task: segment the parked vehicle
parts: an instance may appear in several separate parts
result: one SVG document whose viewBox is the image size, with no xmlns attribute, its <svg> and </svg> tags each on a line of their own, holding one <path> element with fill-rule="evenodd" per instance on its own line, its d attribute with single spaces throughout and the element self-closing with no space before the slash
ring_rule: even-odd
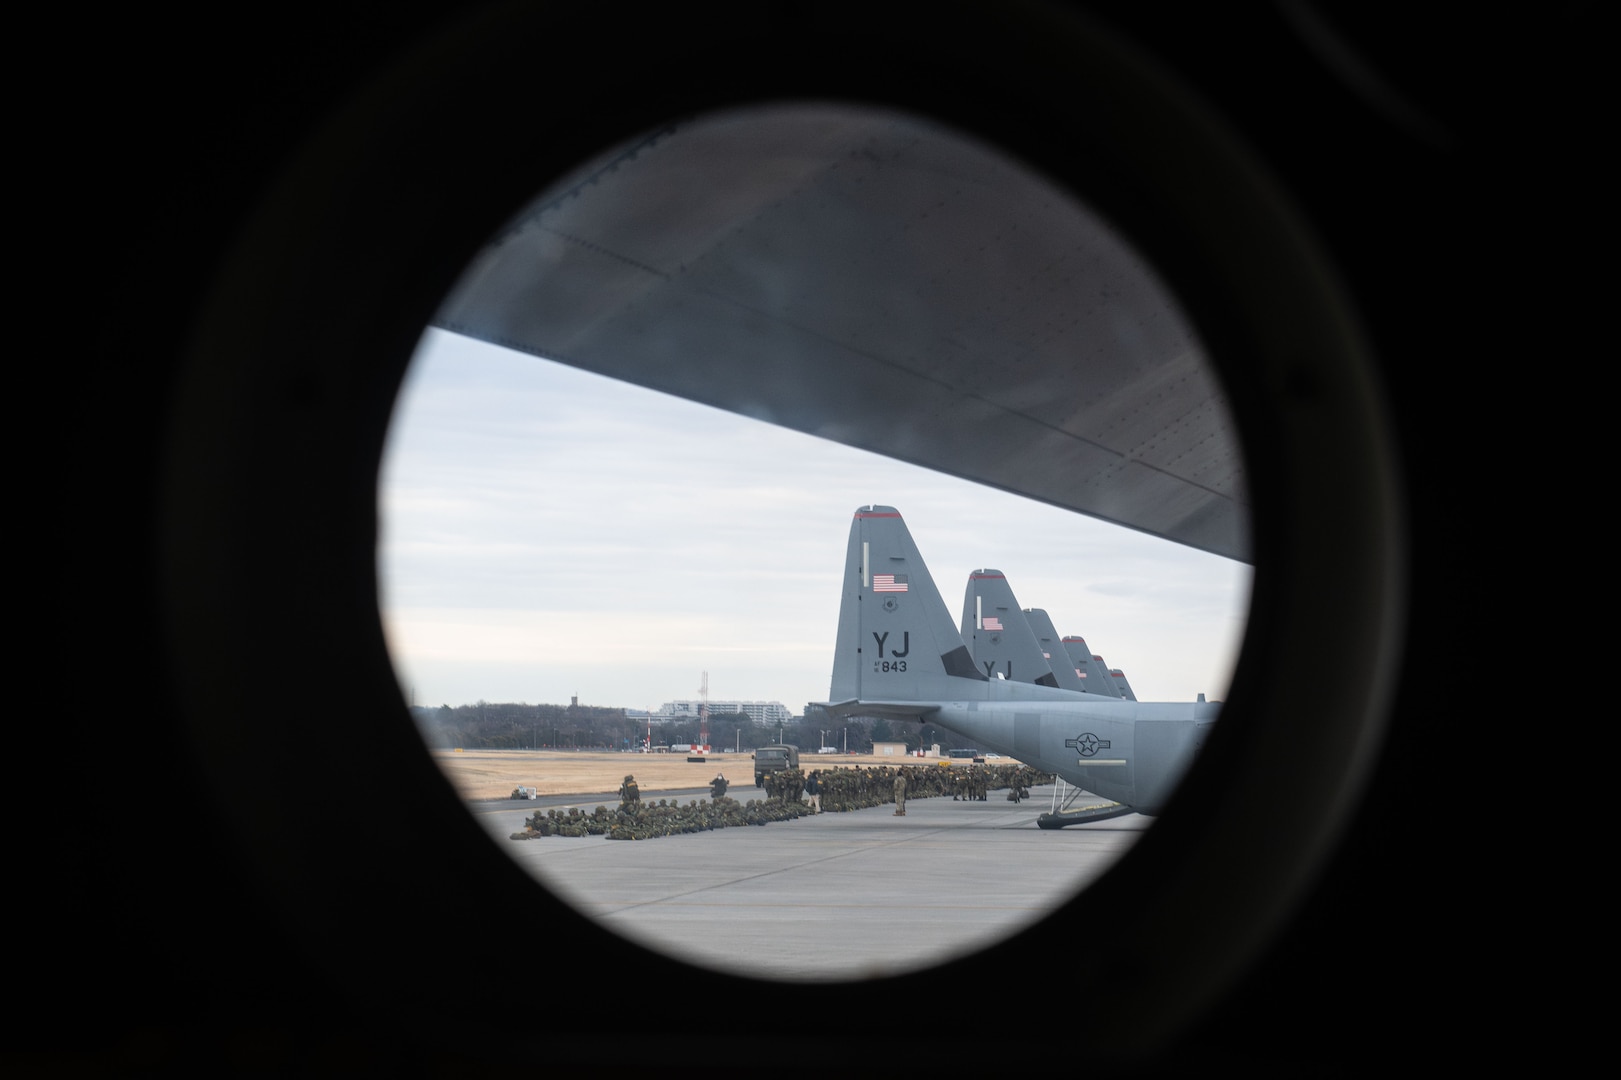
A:
<svg viewBox="0 0 1621 1080">
<path fill-rule="evenodd" d="M 755 787 L 762 787 L 765 776 L 777 771 L 799 768 L 799 751 L 797 747 L 785 745 L 772 745 L 758 748 L 753 755 L 754 759 Z"/>
</svg>

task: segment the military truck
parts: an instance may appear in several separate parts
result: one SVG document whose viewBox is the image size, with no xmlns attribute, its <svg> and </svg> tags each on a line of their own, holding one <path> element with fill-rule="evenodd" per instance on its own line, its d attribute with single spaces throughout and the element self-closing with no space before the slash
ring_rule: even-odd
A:
<svg viewBox="0 0 1621 1080">
<path fill-rule="evenodd" d="M 755 787 L 762 787 L 765 776 L 775 772 L 799 767 L 799 752 L 797 747 L 785 745 L 771 745 L 758 748 L 753 755 L 754 759 Z"/>
</svg>

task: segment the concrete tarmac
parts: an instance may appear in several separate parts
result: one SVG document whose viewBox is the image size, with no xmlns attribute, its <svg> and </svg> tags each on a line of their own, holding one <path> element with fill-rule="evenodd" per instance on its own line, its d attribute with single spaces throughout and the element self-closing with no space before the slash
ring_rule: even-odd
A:
<svg viewBox="0 0 1621 1080">
<path fill-rule="evenodd" d="M 933 965 L 997 943 L 1051 911 L 1110 866 L 1151 822 L 1137 815 L 1050 831 L 1036 828 L 1036 818 L 1051 807 L 1053 787 L 1042 786 L 1017 805 L 995 790 L 987 802 L 954 801 L 948 797 L 908 801 L 906 817 L 896 817 L 891 806 L 640 841 L 609 841 L 605 837 L 509 839 L 537 805 L 533 802 L 470 802 L 469 809 L 507 854 L 549 889 L 618 935 L 692 964 L 737 975 L 786 980 L 846 980 L 888 976 Z M 617 805 L 617 798 L 574 798 L 565 805 Z M 669 793 L 647 792 L 643 800 L 670 797 Z M 732 790 L 746 801 L 754 789 Z"/>
</svg>

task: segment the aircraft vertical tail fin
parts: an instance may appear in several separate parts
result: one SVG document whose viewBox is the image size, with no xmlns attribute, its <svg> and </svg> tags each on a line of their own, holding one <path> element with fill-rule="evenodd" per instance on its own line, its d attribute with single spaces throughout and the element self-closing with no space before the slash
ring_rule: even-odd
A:
<svg viewBox="0 0 1621 1080">
<path fill-rule="evenodd" d="M 830 702 L 854 701 L 897 702 L 942 700 L 982 695 L 986 676 L 976 665 L 962 640 L 899 512 L 892 507 L 873 505 L 855 511 L 847 547 Z"/>
<path fill-rule="evenodd" d="M 1122 670 L 1114 667 L 1109 673 L 1112 680 L 1120 691 L 1120 696 L 1127 700 L 1136 701 L 1137 698 L 1133 691 Z"/>
<path fill-rule="evenodd" d="M 1060 688 L 1096 694 L 1100 692 L 1097 688 L 1088 685 L 1088 678 L 1082 669 L 1077 668 L 1056 631 L 1053 623 L 1045 609 L 1025 609 L 1024 615 L 1055 677 Z"/>
<path fill-rule="evenodd" d="M 1087 692 L 1115 698 L 1121 697 L 1117 686 L 1099 657 L 1095 656 L 1083 637 L 1067 635 L 1061 642 L 1071 659 L 1077 674 L 1085 680 Z"/>
<path fill-rule="evenodd" d="M 994 569 L 978 569 L 970 575 L 965 592 L 960 633 L 978 665 L 987 677 L 1054 687 L 1061 685 L 1002 572 Z"/>
</svg>

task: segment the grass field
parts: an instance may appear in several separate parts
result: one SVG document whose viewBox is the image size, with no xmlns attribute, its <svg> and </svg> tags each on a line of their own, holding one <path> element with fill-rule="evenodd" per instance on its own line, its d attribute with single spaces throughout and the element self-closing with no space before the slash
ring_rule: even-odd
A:
<svg viewBox="0 0 1621 1080">
<path fill-rule="evenodd" d="M 753 763 L 749 753 L 712 755 L 703 763 L 689 763 L 681 754 L 636 754 L 605 752 L 480 750 L 434 750 L 433 759 L 466 799 L 507 798 L 516 786 L 535 786 L 541 794 L 616 794 L 625 774 L 633 774 L 643 792 L 707 785 L 717 772 L 724 772 L 736 793 L 746 798 L 741 788 L 753 792 Z M 800 754 L 803 769 L 903 763 L 923 767 L 938 767 L 938 760 L 857 755 L 819 755 L 813 752 Z"/>
</svg>

